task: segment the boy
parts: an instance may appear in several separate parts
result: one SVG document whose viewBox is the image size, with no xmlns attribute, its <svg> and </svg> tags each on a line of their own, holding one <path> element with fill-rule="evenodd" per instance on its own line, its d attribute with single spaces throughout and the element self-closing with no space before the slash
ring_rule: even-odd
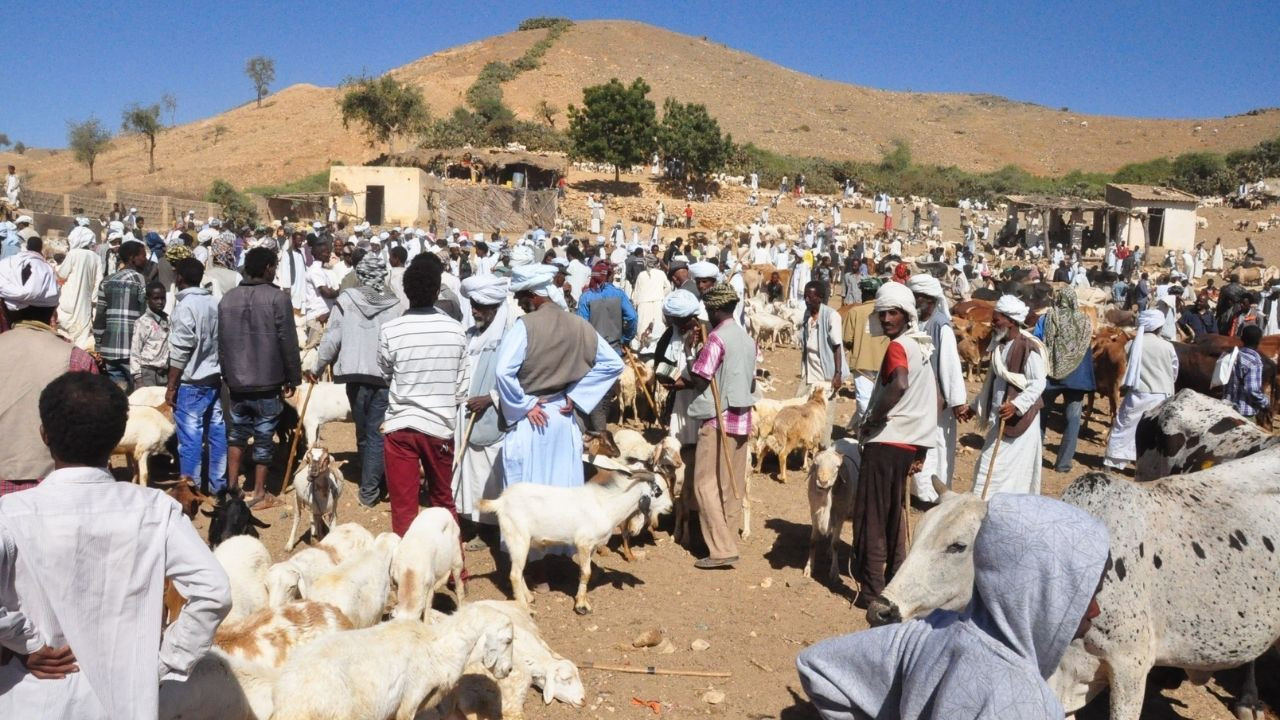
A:
<svg viewBox="0 0 1280 720">
<path fill-rule="evenodd" d="M 169 317 L 165 310 L 167 296 L 166 287 L 158 282 L 153 282 L 146 287 L 146 310 L 135 324 L 130 353 L 130 371 L 136 388 L 162 386 L 167 384 L 169 360 L 168 338 L 169 334 Z"/>
</svg>

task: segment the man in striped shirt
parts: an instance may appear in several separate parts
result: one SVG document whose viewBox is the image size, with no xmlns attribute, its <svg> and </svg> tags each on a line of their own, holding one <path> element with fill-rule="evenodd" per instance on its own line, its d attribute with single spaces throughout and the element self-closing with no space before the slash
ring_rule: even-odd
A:
<svg viewBox="0 0 1280 720">
<path fill-rule="evenodd" d="M 418 466 L 424 467 L 430 506 L 447 508 L 457 519 L 451 487 L 454 450 L 453 440 L 457 406 L 466 401 L 470 384 L 470 365 L 466 354 L 467 342 L 461 323 L 434 308 L 441 287 L 442 263 L 433 253 L 417 254 L 404 273 L 403 286 L 410 307 L 402 316 L 383 324 L 379 338 L 378 364 L 389 385 L 389 404 L 383 425 L 386 482 L 390 499 L 393 531 L 402 537 L 418 513 Z"/>
</svg>

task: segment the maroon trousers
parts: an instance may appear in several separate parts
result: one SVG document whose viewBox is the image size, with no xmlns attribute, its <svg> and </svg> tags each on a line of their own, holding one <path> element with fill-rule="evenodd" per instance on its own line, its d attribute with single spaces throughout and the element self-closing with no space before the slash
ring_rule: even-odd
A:
<svg viewBox="0 0 1280 720">
<path fill-rule="evenodd" d="M 429 506 L 445 508 L 458 520 L 452 490 L 452 467 L 454 452 L 452 439 L 442 439 L 411 429 L 402 429 L 384 435 L 384 454 L 386 479 L 391 508 L 392 530 L 402 538 L 419 512 L 419 468 L 426 480 Z"/>
</svg>

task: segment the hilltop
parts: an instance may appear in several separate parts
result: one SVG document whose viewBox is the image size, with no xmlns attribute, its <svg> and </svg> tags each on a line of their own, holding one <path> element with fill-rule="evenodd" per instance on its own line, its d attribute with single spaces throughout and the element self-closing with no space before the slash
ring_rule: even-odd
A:
<svg viewBox="0 0 1280 720">
<path fill-rule="evenodd" d="M 1224 151 L 1247 147 L 1280 133 L 1280 109 L 1224 118 L 1168 120 L 1085 115 L 987 95 L 897 92 L 829 81 L 806 75 L 711 41 L 632 21 L 585 21 L 564 32 L 545 55 L 541 66 L 502 85 L 506 101 L 521 118 L 534 119 L 536 105 L 544 99 L 560 109 L 557 128 L 568 123 L 562 109 L 581 100 L 581 88 L 617 77 L 627 81 L 641 75 L 653 88 L 650 97 L 660 105 L 664 97 L 703 103 L 735 139 L 786 154 L 874 161 L 895 137 L 909 141 L 915 161 L 989 171 L 1012 163 L 1037 174 L 1058 175 L 1072 170 L 1111 171 L 1124 164 L 1191 151 Z M 213 178 L 224 178 L 241 187 L 287 182 L 324 169 L 333 162 L 362 163 L 380 154 L 383 148 L 369 148 L 355 128 L 344 130 L 336 104 L 339 89 L 298 83 L 266 97 L 260 109 L 250 102 L 221 114 L 168 129 L 157 144 L 157 173 L 146 174 L 146 153 L 139 139 L 122 136 L 97 162 L 97 180 L 127 189 L 202 196 Z M 420 87 L 434 114 L 441 117 L 463 103 L 464 93 L 488 61 L 512 61 L 547 33 L 544 29 L 508 33 L 432 54 L 390 71 L 392 75 Z M 81 190 L 88 173 L 65 151 L 32 150 L 24 156 L 0 153 L 0 162 L 18 164 L 34 188 L 53 191 Z"/>
</svg>

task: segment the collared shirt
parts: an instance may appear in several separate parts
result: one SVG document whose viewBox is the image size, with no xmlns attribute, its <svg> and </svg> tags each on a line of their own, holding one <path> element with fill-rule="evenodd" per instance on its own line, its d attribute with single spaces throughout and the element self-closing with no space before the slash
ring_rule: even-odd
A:
<svg viewBox="0 0 1280 720">
<path fill-rule="evenodd" d="M 1226 385 L 1224 397 L 1238 413 L 1246 417 L 1254 417 L 1259 411 L 1268 408 L 1271 401 L 1262 391 L 1263 360 L 1255 350 L 1241 347 L 1238 353 L 1237 359 Z"/>
<path fill-rule="evenodd" d="M 97 350 L 106 360 L 127 362 L 130 358 L 132 335 L 135 324 L 145 309 L 145 281 L 142 274 L 131 266 L 115 273 L 102 283 L 99 289 L 94 318 L 94 337 Z"/>
<path fill-rule="evenodd" d="M 319 293 L 319 288 L 323 287 L 337 290 L 339 282 L 332 271 L 326 268 L 318 261 L 313 261 L 306 271 L 306 291 L 302 309 L 307 320 L 315 319 L 329 312 L 336 300 L 322 297 Z"/>
<path fill-rule="evenodd" d="M 690 369 L 693 373 L 709 381 L 714 378 L 724 359 L 725 347 L 722 340 L 713 332 L 708 337 L 700 353 Z M 721 415 L 724 420 L 725 434 L 737 436 L 749 436 L 751 431 L 751 416 L 752 408 L 733 408 L 721 407 Z M 718 418 L 710 418 L 702 424 L 707 427 L 716 427 Z"/>
<path fill-rule="evenodd" d="M 168 316 L 161 316 L 149 310 L 140 317 L 135 325 L 131 346 L 130 365 L 130 374 L 136 376 L 140 375 L 143 367 L 167 369 L 169 364 L 169 348 L 168 343 L 170 320 Z"/>
</svg>

